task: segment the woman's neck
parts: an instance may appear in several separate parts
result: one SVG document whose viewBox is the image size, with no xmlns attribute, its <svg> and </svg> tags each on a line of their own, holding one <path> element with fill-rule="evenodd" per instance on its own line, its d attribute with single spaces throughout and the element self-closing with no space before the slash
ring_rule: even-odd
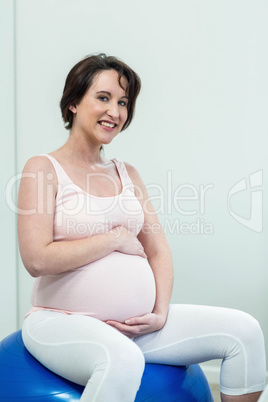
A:
<svg viewBox="0 0 268 402">
<path fill-rule="evenodd" d="M 86 165 L 91 164 L 103 164 L 104 160 L 100 154 L 100 145 L 89 144 L 82 136 L 78 137 L 71 133 L 67 141 L 59 150 L 61 155 L 68 160 L 81 165 L 81 163 Z"/>
</svg>

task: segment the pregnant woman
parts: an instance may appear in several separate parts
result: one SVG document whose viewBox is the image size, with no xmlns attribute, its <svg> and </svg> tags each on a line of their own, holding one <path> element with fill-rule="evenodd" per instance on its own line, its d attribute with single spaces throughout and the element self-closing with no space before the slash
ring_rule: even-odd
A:
<svg viewBox="0 0 268 402">
<path fill-rule="evenodd" d="M 26 269 L 35 278 L 32 293 L 32 307 L 26 316 L 23 326 L 23 338 L 28 351 L 52 371 L 85 387 L 81 400 L 91 402 L 133 402 L 141 381 L 145 362 L 184 365 L 223 358 L 221 373 L 221 397 L 224 402 L 252 402 L 257 400 L 265 385 L 265 352 L 262 332 L 256 320 L 247 314 L 236 310 L 214 307 L 187 305 L 170 305 L 173 277 L 171 252 L 142 180 L 134 167 L 117 159 L 108 160 L 103 155 L 102 146 L 108 144 L 131 123 L 140 86 L 140 79 L 134 71 L 119 59 L 101 54 L 87 57 L 74 66 L 67 77 L 60 105 L 64 122 L 70 133 L 68 140 L 61 148 L 48 154 L 33 157 L 26 163 L 20 184 L 19 197 L 18 233 L 21 256 Z"/>
</svg>

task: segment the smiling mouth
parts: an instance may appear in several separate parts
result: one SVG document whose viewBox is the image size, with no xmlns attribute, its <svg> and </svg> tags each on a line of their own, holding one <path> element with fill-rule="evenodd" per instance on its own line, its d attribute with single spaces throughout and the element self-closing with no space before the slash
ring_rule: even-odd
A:
<svg viewBox="0 0 268 402">
<path fill-rule="evenodd" d="M 104 121 L 99 121 L 99 124 L 102 126 L 112 128 L 116 127 L 116 124 L 115 123 L 111 123 Z"/>
</svg>

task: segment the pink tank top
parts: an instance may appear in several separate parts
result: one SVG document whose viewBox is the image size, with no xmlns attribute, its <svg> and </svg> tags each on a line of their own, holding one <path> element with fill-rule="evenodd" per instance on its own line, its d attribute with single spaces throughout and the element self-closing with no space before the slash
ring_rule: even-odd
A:
<svg viewBox="0 0 268 402">
<path fill-rule="evenodd" d="M 98 260 L 73 270 L 60 274 L 42 276 L 34 280 L 31 300 L 33 307 L 29 313 L 39 310 L 52 310 L 59 311 L 69 314 L 79 314 L 88 315 L 104 321 L 111 319 L 123 322 L 128 318 L 142 315 L 152 311 L 155 301 L 155 282 L 151 268 L 147 260 L 142 257 L 118 252 L 113 252 Z M 144 218 L 143 211 L 139 202 L 134 193 L 134 187 L 123 162 L 113 158 L 122 184 L 122 191 L 119 195 L 112 197 L 97 197 L 90 194 L 90 175 L 89 179 L 89 192 L 86 192 L 72 182 L 56 159 L 49 155 L 44 155 L 50 160 L 54 167 L 58 181 L 58 192 L 56 198 L 53 234 L 54 241 L 59 241 L 80 239 L 103 233 L 118 225 L 123 226 L 137 235 L 143 226 Z"/>
</svg>

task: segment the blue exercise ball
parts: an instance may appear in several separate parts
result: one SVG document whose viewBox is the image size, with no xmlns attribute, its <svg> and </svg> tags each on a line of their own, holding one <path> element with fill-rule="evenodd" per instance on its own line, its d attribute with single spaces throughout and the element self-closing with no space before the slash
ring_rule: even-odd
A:
<svg viewBox="0 0 268 402">
<path fill-rule="evenodd" d="M 84 388 L 59 376 L 47 369 L 42 365 L 27 351 L 22 340 L 21 331 L 17 331 L 10 335 L 0 342 L 0 402 L 23 402 L 21 400 L 35 402 L 52 402 L 67 401 L 72 402 L 79 401 Z M 172 366 L 157 364 L 146 364 L 140 387 L 136 397 L 135 402 L 171 402 L 175 401 L 184 402 L 213 402 L 211 391 L 206 378 L 199 365 L 193 365 L 186 367 Z"/>
</svg>

